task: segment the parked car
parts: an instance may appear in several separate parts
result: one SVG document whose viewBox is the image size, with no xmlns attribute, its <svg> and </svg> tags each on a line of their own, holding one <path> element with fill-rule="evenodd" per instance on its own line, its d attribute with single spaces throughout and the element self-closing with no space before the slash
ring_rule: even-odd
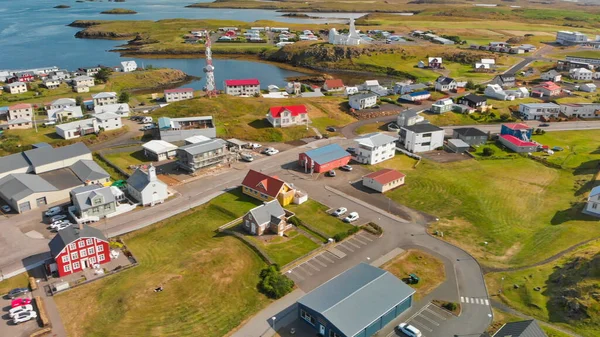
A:
<svg viewBox="0 0 600 337">
<path fill-rule="evenodd" d="M 331 126 L 327 126 L 329 127 L 326 127 L 326 131 L 332 132 L 336 132 L 336 128 Z"/>
<path fill-rule="evenodd" d="M 67 216 L 65 215 L 54 215 L 56 216 L 51 217 L 50 221 L 53 223 L 57 221 L 63 220 L 67 218 Z"/>
<path fill-rule="evenodd" d="M 551 125 L 547 123 L 542 123 L 537 126 L 542 127 L 548 127 Z"/>
<path fill-rule="evenodd" d="M 61 225 L 69 223 L 71 223 L 67 220 L 58 220 L 53 222 L 52 222 L 49 227 L 53 229 L 55 229 Z"/>
<path fill-rule="evenodd" d="M 33 310 L 33 306 L 29 304 L 30 305 L 25 305 L 12 308 L 9 311 L 9 316 L 12 318 L 20 313 L 24 312 L 31 311 Z"/>
<path fill-rule="evenodd" d="M 419 330 L 413 326 L 406 323 L 402 323 L 398 325 L 398 329 L 402 332 L 410 337 L 421 337 L 422 335 L 420 331 L 421 330 Z"/>
<path fill-rule="evenodd" d="M 326 175 L 327 176 L 331 177 L 335 177 L 336 176 L 336 172 L 333 170 L 331 170 L 327 172 Z"/>
<path fill-rule="evenodd" d="M 346 213 L 347 212 L 347 208 L 343 207 L 341 207 L 339 208 L 332 213 L 332 215 L 338 217 Z"/>
<path fill-rule="evenodd" d="M 29 293 L 29 289 L 27 288 L 15 288 L 8 292 L 7 296 L 11 299 L 14 299 L 19 296 Z"/>
<path fill-rule="evenodd" d="M 67 228 L 73 224 L 69 222 L 65 222 L 60 224 L 55 228 L 56 231 L 60 231 Z"/>
<path fill-rule="evenodd" d="M 245 153 L 241 153 L 243 154 L 240 154 L 241 159 L 247 162 L 252 162 L 254 158 L 253 157 L 252 155 Z"/>
<path fill-rule="evenodd" d="M 351 212 L 347 217 L 343 219 L 343 221 L 348 223 L 353 222 L 359 219 L 359 214 L 356 212 Z"/>
<path fill-rule="evenodd" d="M 13 318 L 13 323 L 16 324 L 22 323 L 38 317 L 38 315 L 36 311 L 29 311 L 20 314 L 14 317 Z"/>
<path fill-rule="evenodd" d="M 30 298 L 16 298 L 11 301 L 11 308 L 13 308 L 25 305 L 31 304 L 32 299 Z"/>
<path fill-rule="evenodd" d="M 349 147 L 345 150 L 348 152 L 352 154 L 355 154 L 356 150 L 356 148 L 350 147 Z"/>
<path fill-rule="evenodd" d="M 340 169 L 346 171 L 352 171 L 353 167 L 352 169 L 352 166 L 348 165 L 343 165 L 345 166 L 341 166 Z"/>
<path fill-rule="evenodd" d="M 51 217 L 62 213 L 62 208 L 58 206 L 56 206 L 47 210 L 45 213 L 46 216 Z"/>
<path fill-rule="evenodd" d="M 0 207 L 0 209 L 3 211 L 1 212 L 8 213 L 11 211 L 11 207 L 7 205 L 4 205 Z"/>
<path fill-rule="evenodd" d="M 257 143 L 252 143 L 248 144 L 248 147 L 252 149 L 257 149 L 262 147 L 262 145 Z"/>
<path fill-rule="evenodd" d="M 558 146 L 555 146 L 551 149 L 556 152 L 558 151 L 562 151 L 564 150 L 563 148 Z"/>
</svg>

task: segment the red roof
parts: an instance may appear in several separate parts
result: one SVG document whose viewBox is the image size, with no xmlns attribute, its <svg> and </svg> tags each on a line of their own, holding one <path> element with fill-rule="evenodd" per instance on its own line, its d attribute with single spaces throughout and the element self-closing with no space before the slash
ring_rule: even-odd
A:
<svg viewBox="0 0 600 337">
<path fill-rule="evenodd" d="M 225 85 L 228 86 L 236 86 L 255 85 L 260 85 L 260 83 L 258 79 L 242 79 L 240 80 L 225 80 Z"/>
<path fill-rule="evenodd" d="M 325 81 L 325 85 L 329 88 L 339 88 L 344 87 L 343 81 L 340 79 L 331 79 Z"/>
<path fill-rule="evenodd" d="M 510 129 L 515 130 L 527 130 L 531 128 L 527 125 L 523 123 L 508 123 L 510 124 L 503 124 Z"/>
<path fill-rule="evenodd" d="M 32 108 L 32 106 L 31 104 L 23 103 L 19 103 L 21 104 L 16 104 L 12 106 L 9 107 L 9 110 L 22 109 Z"/>
<path fill-rule="evenodd" d="M 265 194 L 271 197 L 276 198 L 281 189 L 285 183 L 284 181 L 280 180 L 276 177 L 269 176 L 257 171 L 251 170 L 250 169 L 242 183 L 242 185 L 251 189 L 256 190 L 261 193 Z"/>
<path fill-rule="evenodd" d="M 501 135 L 500 137 L 504 138 L 504 139 L 513 144 L 520 147 L 526 147 L 537 146 L 537 143 L 530 142 L 524 141 L 511 135 Z"/>
<path fill-rule="evenodd" d="M 389 169 L 383 169 L 369 174 L 364 177 L 366 177 L 370 178 L 384 185 L 396 180 L 401 179 L 405 177 L 405 174 L 399 172 L 395 170 Z"/>
<path fill-rule="evenodd" d="M 296 105 L 294 106 L 280 106 L 272 107 L 270 108 L 270 112 L 271 116 L 275 118 L 279 118 L 282 112 L 286 111 L 286 110 L 291 112 L 292 116 L 298 116 L 299 114 L 303 114 L 307 113 L 307 109 L 305 105 Z"/>
<path fill-rule="evenodd" d="M 559 90 L 562 88 L 553 82 L 549 81 L 547 82 L 542 83 L 539 87 L 545 88 L 545 89 L 553 91 L 555 90 Z"/>
<path fill-rule="evenodd" d="M 175 89 L 172 89 L 164 90 L 164 93 L 170 93 L 187 92 L 193 92 L 193 88 L 179 88 Z"/>
</svg>

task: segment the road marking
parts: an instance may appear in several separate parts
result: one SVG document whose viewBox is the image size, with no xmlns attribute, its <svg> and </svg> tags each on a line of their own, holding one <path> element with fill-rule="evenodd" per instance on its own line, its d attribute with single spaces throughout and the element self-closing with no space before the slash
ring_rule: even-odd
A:
<svg viewBox="0 0 600 337">
<path fill-rule="evenodd" d="M 485 299 L 485 305 L 488 306 L 489 306 L 489 302 L 488 299 Z"/>
<path fill-rule="evenodd" d="M 374 241 L 372 240 L 374 239 L 372 239 L 367 236 L 363 234 L 359 234 L 361 237 L 362 238 L 370 242 Z"/>
<path fill-rule="evenodd" d="M 298 273 L 292 273 L 292 275 L 296 278 L 297 278 L 301 281 L 305 280 L 305 278 Z"/>
<path fill-rule="evenodd" d="M 416 320 L 417 319 L 412 319 L 411 322 L 416 323 L 422 327 L 423 328 L 429 331 L 430 332 L 434 331 L 426 325 L 426 324 Z"/>
<path fill-rule="evenodd" d="M 354 250 L 348 247 L 347 247 L 343 244 L 339 244 L 338 246 L 342 248 L 344 248 L 349 251 L 352 252 L 354 252 Z"/>
<path fill-rule="evenodd" d="M 319 256 L 317 256 L 310 261 L 312 261 L 316 262 L 322 266 L 323 267 L 327 267 L 327 265 L 316 258 Z"/>
<path fill-rule="evenodd" d="M 462 296 L 459 298 L 461 299 L 461 303 L 464 303 L 464 297 Z"/>
<path fill-rule="evenodd" d="M 479 300 L 477 297 L 475 300 L 476 304 L 479 304 Z"/>
<path fill-rule="evenodd" d="M 323 254 L 318 255 L 330 263 L 334 263 L 335 262 L 324 254 L 326 253 L 321 253 Z"/>
<path fill-rule="evenodd" d="M 356 234 L 353 238 L 353 240 L 355 240 L 362 244 L 362 245 L 366 245 L 368 244 L 358 239 L 359 236 L 357 235 Z"/>
<path fill-rule="evenodd" d="M 310 276 L 314 275 L 300 266 L 303 266 L 301 265 L 295 268 L 299 269 Z"/>
<path fill-rule="evenodd" d="M 310 262 L 308 261 L 306 262 L 302 265 L 307 265 L 317 271 L 319 271 L 321 270 L 311 264 L 307 262 Z"/>
<path fill-rule="evenodd" d="M 472 298 L 470 298 L 470 303 L 473 304 L 474 304 L 474 299 Z"/>
<path fill-rule="evenodd" d="M 437 326 L 439 326 L 439 323 L 438 323 L 434 320 L 424 315 L 424 312 L 423 312 L 417 317 L 423 318 L 433 324 Z"/>
<path fill-rule="evenodd" d="M 362 247 L 358 245 L 353 242 L 352 243 L 352 239 L 348 240 L 345 242 L 355 247 L 356 248 L 360 248 Z"/>
<path fill-rule="evenodd" d="M 426 311 L 430 313 L 443 320 L 447 320 L 446 318 L 435 312 L 428 308 L 427 309 Z"/>
</svg>

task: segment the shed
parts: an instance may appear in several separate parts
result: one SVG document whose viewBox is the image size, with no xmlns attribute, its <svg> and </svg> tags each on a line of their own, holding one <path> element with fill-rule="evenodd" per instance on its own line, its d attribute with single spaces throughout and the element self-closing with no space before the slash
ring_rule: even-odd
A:
<svg viewBox="0 0 600 337">
<path fill-rule="evenodd" d="M 310 171 L 318 173 L 325 172 L 335 169 L 348 164 L 351 158 L 351 154 L 346 151 L 338 144 L 331 144 L 326 146 L 315 149 L 299 154 L 299 164 L 304 168 L 306 172 Z"/>
<path fill-rule="evenodd" d="M 449 139 L 447 143 L 447 148 L 451 151 L 455 153 L 462 153 L 467 152 L 470 147 L 470 145 L 460 139 Z"/>
<path fill-rule="evenodd" d="M 176 151 L 178 147 L 172 144 L 162 140 L 152 140 L 142 145 L 144 151 L 144 155 L 152 160 L 157 161 L 167 160 L 172 157 L 176 156 Z"/>
<path fill-rule="evenodd" d="M 371 173 L 362 177 L 362 182 L 363 186 L 368 187 L 381 193 L 385 193 L 387 191 L 402 185 L 404 184 L 405 175 L 402 173 L 392 169 L 384 169 Z"/>
<path fill-rule="evenodd" d="M 245 145 L 246 146 L 248 143 L 248 142 L 236 139 L 237 138 L 226 139 L 227 145 L 230 151 L 241 151 Z"/>
</svg>

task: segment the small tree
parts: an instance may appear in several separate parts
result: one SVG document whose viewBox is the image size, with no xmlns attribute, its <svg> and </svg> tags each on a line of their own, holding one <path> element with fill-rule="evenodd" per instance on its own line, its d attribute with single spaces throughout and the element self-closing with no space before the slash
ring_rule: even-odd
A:
<svg viewBox="0 0 600 337">
<path fill-rule="evenodd" d="M 500 120 L 503 122 L 505 122 L 509 120 L 510 119 L 510 115 L 505 113 L 504 113 L 500 115 Z"/>
<path fill-rule="evenodd" d="M 112 72 L 113 71 L 108 68 L 101 68 L 95 76 L 95 79 L 100 82 L 102 83 L 106 83 L 109 79 Z"/>
<path fill-rule="evenodd" d="M 76 106 L 82 106 L 83 102 L 83 100 L 82 96 L 78 96 L 75 98 L 76 104 Z"/>
<path fill-rule="evenodd" d="M 125 92 L 121 92 L 121 94 L 119 96 L 118 102 L 121 103 L 128 103 L 130 99 L 130 97 L 129 93 L 124 91 Z"/>
<path fill-rule="evenodd" d="M 475 83 L 471 80 L 470 80 L 468 81 L 467 81 L 466 85 L 466 89 L 472 90 L 476 88 L 477 87 Z"/>
<path fill-rule="evenodd" d="M 290 292 L 294 286 L 294 282 L 285 275 L 281 274 L 278 267 L 275 263 L 275 265 L 271 265 L 263 269 L 260 273 L 260 281 L 258 285 L 258 289 L 263 293 L 269 297 L 274 299 L 278 299 L 284 296 Z"/>
<path fill-rule="evenodd" d="M 492 156 L 495 152 L 494 149 L 493 149 L 489 147 L 485 147 L 484 149 L 483 147 L 482 154 L 483 156 L 488 157 Z"/>
</svg>

